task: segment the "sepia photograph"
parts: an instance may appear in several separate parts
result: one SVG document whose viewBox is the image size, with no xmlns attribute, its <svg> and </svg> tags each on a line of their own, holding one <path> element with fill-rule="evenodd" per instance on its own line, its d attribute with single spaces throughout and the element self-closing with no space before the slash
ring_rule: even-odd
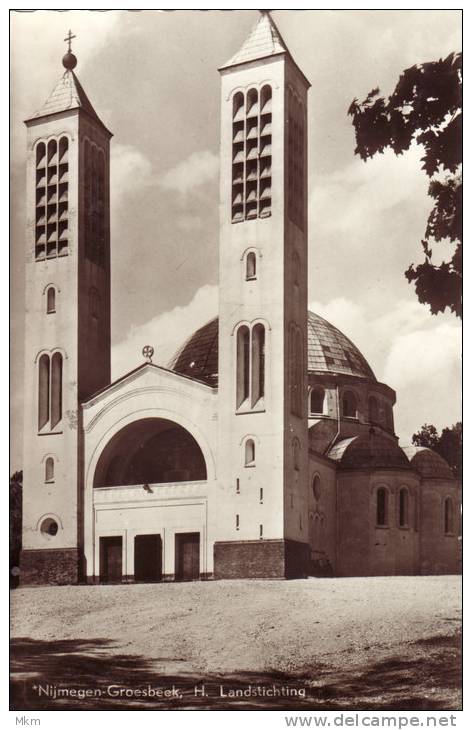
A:
<svg viewBox="0 0 472 730">
<path fill-rule="evenodd" d="M 462 13 L 461 9 L 10 10 L 10 710 L 39 718 L 41 711 L 350 711 L 445 712 L 451 726 L 462 705 Z"/>
</svg>

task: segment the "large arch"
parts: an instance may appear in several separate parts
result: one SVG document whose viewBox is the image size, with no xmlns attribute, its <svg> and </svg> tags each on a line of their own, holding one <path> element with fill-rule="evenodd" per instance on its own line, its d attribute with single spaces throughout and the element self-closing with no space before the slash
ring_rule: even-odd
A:
<svg viewBox="0 0 472 730">
<path fill-rule="evenodd" d="M 168 483 L 207 480 L 207 467 L 203 453 L 195 438 L 186 428 L 172 420 L 160 417 L 145 417 L 126 424 L 113 435 L 103 449 L 98 459 L 93 477 L 93 487 L 108 487 L 138 484 Z"/>
</svg>

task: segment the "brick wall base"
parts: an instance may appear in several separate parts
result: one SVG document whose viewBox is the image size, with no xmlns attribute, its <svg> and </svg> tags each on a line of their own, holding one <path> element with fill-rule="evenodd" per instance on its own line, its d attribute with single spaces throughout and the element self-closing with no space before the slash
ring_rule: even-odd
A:
<svg viewBox="0 0 472 730">
<path fill-rule="evenodd" d="M 289 540 L 256 540 L 252 541 L 223 541 L 214 543 L 214 579 L 246 578 L 292 578 L 305 577 L 308 573 L 309 556 L 310 554 L 308 545 Z"/>
<path fill-rule="evenodd" d="M 57 549 L 22 550 L 20 556 L 20 585 L 54 585 L 77 584 L 79 580 L 79 551 L 73 548 Z"/>
</svg>

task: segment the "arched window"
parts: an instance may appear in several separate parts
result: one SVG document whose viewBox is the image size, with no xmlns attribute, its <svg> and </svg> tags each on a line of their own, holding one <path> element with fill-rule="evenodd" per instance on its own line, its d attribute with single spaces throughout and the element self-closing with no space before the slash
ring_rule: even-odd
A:
<svg viewBox="0 0 472 730">
<path fill-rule="evenodd" d="M 368 400 L 369 420 L 372 423 L 379 423 L 379 408 L 377 399 L 373 396 L 370 396 Z"/>
<path fill-rule="evenodd" d="M 252 338 L 252 387 L 251 402 L 252 408 L 260 399 L 264 397 L 265 375 L 265 328 L 260 322 L 253 327 L 251 334 Z"/>
<path fill-rule="evenodd" d="M 258 323 L 250 329 L 247 325 L 240 326 L 237 332 L 237 353 L 236 357 L 237 363 L 236 383 L 237 397 L 237 409 L 244 404 L 244 408 L 253 408 L 263 399 L 265 392 L 265 328 L 263 324 Z"/>
<path fill-rule="evenodd" d="M 345 391 L 343 395 L 342 404 L 342 415 L 345 417 L 355 418 L 357 415 L 357 403 L 355 395 L 352 391 Z"/>
<path fill-rule="evenodd" d="M 56 291 L 54 287 L 50 286 L 47 290 L 46 298 L 47 300 L 46 308 L 47 314 L 55 313 L 56 309 Z"/>
<path fill-rule="evenodd" d="M 63 360 L 61 353 L 57 352 L 51 358 L 47 353 L 40 356 L 38 368 L 38 429 L 43 431 L 48 425 L 50 429 L 54 429 L 60 422 L 62 418 L 62 382 Z"/>
<path fill-rule="evenodd" d="M 44 354 L 40 357 L 38 370 L 39 372 L 38 395 L 38 429 L 40 430 L 49 422 L 50 390 L 50 360 L 48 354 Z"/>
<path fill-rule="evenodd" d="M 237 332 L 237 408 L 249 398 L 249 378 L 250 356 L 250 337 L 249 328 L 244 325 L 239 328 Z"/>
<path fill-rule="evenodd" d="M 53 457 L 47 457 L 45 464 L 45 482 L 50 482 L 54 481 L 54 461 Z"/>
<path fill-rule="evenodd" d="M 297 437 L 293 441 L 293 464 L 295 472 L 300 470 L 300 448 L 301 450 L 300 443 Z"/>
<path fill-rule="evenodd" d="M 254 251 L 249 251 L 246 257 L 246 280 L 251 280 L 256 279 L 256 255 Z"/>
<path fill-rule="evenodd" d="M 451 498 L 447 497 L 444 503 L 444 530 L 445 534 L 453 534 L 453 503 Z"/>
<path fill-rule="evenodd" d="M 399 495 L 399 527 L 407 527 L 409 524 L 409 496 L 407 488 L 401 488 Z"/>
<path fill-rule="evenodd" d="M 251 466 L 255 466 L 255 444 L 253 438 L 248 438 L 245 443 L 244 450 L 244 456 L 245 460 L 244 464 L 246 467 Z"/>
<path fill-rule="evenodd" d="M 377 526 L 387 526 L 388 522 L 388 491 L 382 487 L 377 490 L 376 501 L 376 522 Z"/>
<path fill-rule="evenodd" d="M 325 391 L 324 388 L 318 386 L 311 389 L 310 394 L 310 414 L 323 414 L 324 412 Z"/>
<path fill-rule="evenodd" d="M 51 428 L 54 428 L 62 419 L 62 354 L 57 352 L 52 356 L 51 381 Z"/>
<path fill-rule="evenodd" d="M 321 495 L 321 482 L 320 478 L 318 474 L 313 475 L 312 486 L 312 491 L 314 499 L 317 501 L 320 499 Z"/>
</svg>

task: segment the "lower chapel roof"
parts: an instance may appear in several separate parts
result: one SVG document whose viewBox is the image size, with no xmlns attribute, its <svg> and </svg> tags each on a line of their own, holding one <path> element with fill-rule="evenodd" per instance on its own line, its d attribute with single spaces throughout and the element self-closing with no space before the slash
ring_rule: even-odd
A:
<svg viewBox="0 0 472 730">
<path fill-rule="evenodd" d="M 317 314 L 308 311 L 308 373 L 331 373 L 352 375 L 369 379 L 376 382 L 375 376 L 367 361 L 355 345 L 338 329 Z M 171 369 L 178 373 L 192 377 L 211 385 L 218 385 L 218 318 L 214 318 L 191 335 L 175 355 L 170 365 Z"/>
</svg>

